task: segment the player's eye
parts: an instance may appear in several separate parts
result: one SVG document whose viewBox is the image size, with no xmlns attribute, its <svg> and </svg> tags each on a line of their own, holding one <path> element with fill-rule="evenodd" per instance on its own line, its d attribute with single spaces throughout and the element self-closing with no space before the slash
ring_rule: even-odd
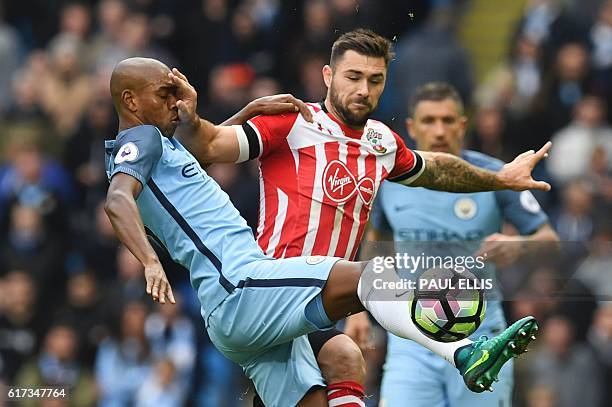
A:
<svg viewBox="0 0 612 407">
<path fill-rule="evenodd" d="M 357 81 L 360 79 L 357 77 L 348 77 L 349 80 L 353 81 Z"/>
</svg>

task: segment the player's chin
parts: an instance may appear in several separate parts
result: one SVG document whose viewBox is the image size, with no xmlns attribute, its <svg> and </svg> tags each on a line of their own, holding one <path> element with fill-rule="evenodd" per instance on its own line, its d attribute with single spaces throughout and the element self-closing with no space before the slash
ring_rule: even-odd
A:
<svg viewBox="0 0 612 407">
<path fill-rule="evenodd" d="M 370 116 L 370 111 L 366 112 L 358 112 L 352 111 L 350 117 L 347 119 L 349 119 L 351 123 L 347 123 L 349 124 L 357 126 L 364 126 L 369 118 Z"/>
<path fill-rule="evenodd" d="M 172 121 L 165 126 L 162 130 L 162 131 L 166 137 L 172 137 L 178 126 L 179 122 L 177 119 L 176 121 Z"/>
</svg>

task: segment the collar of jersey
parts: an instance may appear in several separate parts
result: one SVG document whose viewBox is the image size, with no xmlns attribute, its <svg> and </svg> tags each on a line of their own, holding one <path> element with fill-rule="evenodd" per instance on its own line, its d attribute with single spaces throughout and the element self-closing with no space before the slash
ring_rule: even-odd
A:
<svg viewBox="0 0 612 407">
<path fill-rule="evenodd" d="M 328 116 L 332 120 L 339 125 L 343 132 L 346 136 L 357 140 L 361 139 L 363 134 L 363 130 L 359 131 L 351 128 L 338 119 L 332 114 L 328 111 L 325 105 L 324 101 L 319 103 L 321 108 Z"/>
</svg>

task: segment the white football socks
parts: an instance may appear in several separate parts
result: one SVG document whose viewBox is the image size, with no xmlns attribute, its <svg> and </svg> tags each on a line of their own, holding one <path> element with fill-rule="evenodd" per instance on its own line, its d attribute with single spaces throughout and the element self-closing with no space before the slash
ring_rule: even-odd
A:
<svg viewBox="0 0 612 407">
<path fill-rule="evenodd" d="M 364 270 L 358 284 L 358 297 L 363 305 L 384 329 L 399 337 L 412 340 L 425 347 L 455 366 L 454 356 L 456 350 L 473 342 L 467 338 L 459 341 L 446 343 L 434 340 L 423 334 L 411 320 L 409 305 L 411 290 L 388 288 L 393 286 L 389 283 L 384 290 L 380 289 L 382 282 L 394 283 L 396 287 L 401 287 L 399 277 L 394 268 L 386 268 L 381 271 L 380 266 L 376 273 L 371 261 Z"/>
</svg>

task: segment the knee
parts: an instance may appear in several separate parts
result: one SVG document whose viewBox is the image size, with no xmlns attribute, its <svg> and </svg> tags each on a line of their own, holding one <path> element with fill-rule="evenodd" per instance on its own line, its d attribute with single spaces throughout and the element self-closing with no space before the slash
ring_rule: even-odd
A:
<svg viewBox="0 0 612 407">
<path fill-rule="evenodd" d="M 334 337 L 325 343 L 319 353 L 317 360 L 321 368 L 324 377 L 327 383 L 334 383 L 342 381 L 354 381 L 363 384 L 365 379 L 366 364 L 361 351 L 354 341 L 347 336 L 343 334 Z"/>
</svg>

